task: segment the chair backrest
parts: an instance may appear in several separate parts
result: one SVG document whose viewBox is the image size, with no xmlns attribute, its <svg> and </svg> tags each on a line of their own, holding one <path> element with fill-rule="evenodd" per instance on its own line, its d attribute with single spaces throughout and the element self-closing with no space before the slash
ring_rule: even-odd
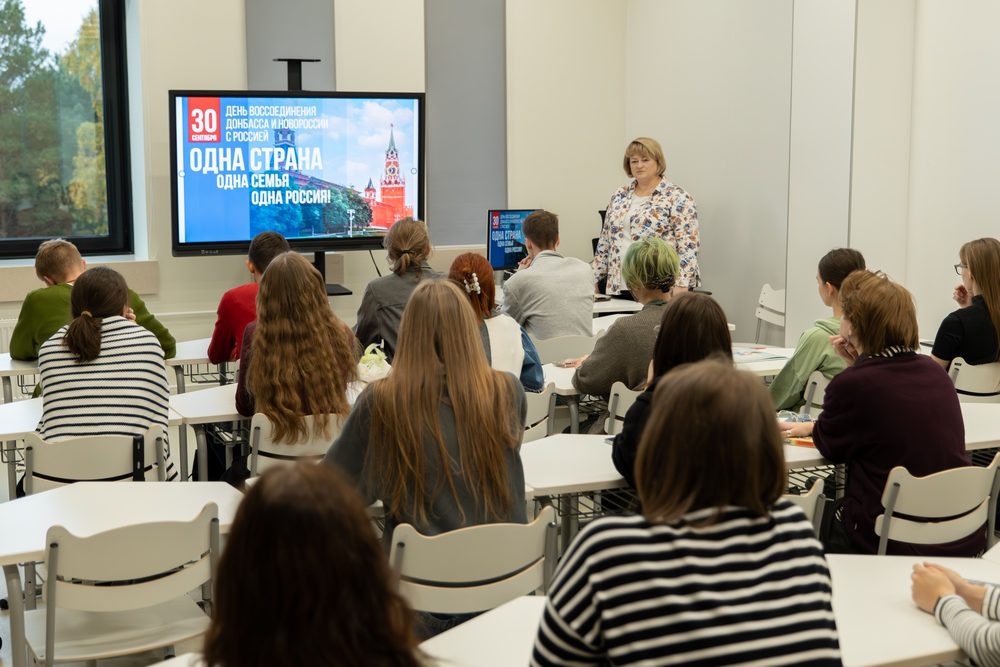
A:
<svg viewBox="0 0 1000 667">
<path fill-rule="evenodd" d="M 321 461 L 334 439 L 340 432 L 342 424 L 338 415 L 329 414 L 328 433 L 316 435 L 313 429 L 316 416 L 310 415 L 305 417 L 307 433 L 306 439 L 290 443 L 275 443 L 273 435 L 273 425 L 269 418 L 261 413 L 257 413 L 252 417 L 250 431 L 251 451 L 249 469 L 251 476 L 255 476 L 271 466 L 290 465 L 300 461 Z"/>
<path fill-rule="evenodd" d="M 610 435 L 614 435 L 620 432 L 623 426 L 625 414 L 635 401 L 642 391 L 629 389 L 624 383 L 617 381 L 612 386 L 608 401 L 608 411 L 609 415 L 605 423 L 605 432 Z"/>
<path fill-rule="evenodd" d="M 766 322 L 781 327 L 785 326 L 785 289 L 773 289 L 769 284 L 763 284 L 755 311 L 757 322 L 757 331 L 755 339 L 759 343 L 761 323 Z"/>
<path fill-rule="evenodd" d="M 430 537 L 422 535 L 410 524 L 397 526 L 392 535 L 390 561 L 400 575 L 399 591 L 414 609 L 434 613 L 457 614 L 484 611 L 539 589 L 546 590 L 555 564 L 555 512 L 551 506 L 546 506 L 531 524 L 488 524 L 469 527 Z"/>
<path fill-rule="evenodd" d="M 576 335 L 564 336 L 548 339 L 538 339 L 531 337 L 542 364 L 553 363 L 570 358 L 577 358 L 590 354 L 593 350 L 596 341 L 600 334 L 596 336 L 588 336 Z"/>
<path fill-rule="evenodd" d="M 991 547 L 995 540 L 992 529 L 995 520 L 997 486 L 1000 481 L 997 472 L 1000 456 L 999 452 L 988 467 L 969 466 L 950 469 L 922 477 L 914 477 L 902 466 L 893 467 L 888 476 L 882 498 L 884 513 L 876 518 L 875 532 L 880 538 L 878 553 L 885 555 L 888 539 L 915 544 L 943 544 L 958 540 L 979 531 L 986 530 L 988 543 Z M 900 518 L 895 513 L 929 520 L 922 521 Z"/>
<path fill-rule="evenodd" d="M 954 383 L 960 402 L 1000 402 L 1000 362 L 974 365 L 966 362 L 963 358 L 959 357 L 952 360 L 949 370 L 949 375 Z"/>
<path fill-rule="evenodd" d="M 129 481 L 133 479 L 133 466 L 138 460 L 133 454 L 133 438 L 129 436 L 85 436 L 52 442 L 44 440 L 36 433 L 29 433 L 25 438 L 25 470 L 24 487 L 26 494 L 40 492 L 78 481 Z M 165 481 L 165 474 L 163 454 L 166 438 L 163 428 L 159 426 L 151 426 L 143 435 L 143 458 L 145 470 L 143 477 L 148 480 Z"/>
<path fill-rule="evenodd" d="M 548 383 L 540 393 L 530 392 L 525 393 L 527 405 L 526 418 L 526 426 L 522 442 L 528 442 L 542 438 L 552 434 L 554 423 L 553 415 L 555 407 L 554 383 Z"/>
<path fill-rule="evenodd" d="M 808 378 L 804 395 L 804 403 L 799 414 L 807 415 L 815 419 L 821 413 L 826 389 L 831 381 L 822 372 L 817 370 L 812 373 Z"/>
<path fill-rule="evenodd" d="M 822 484 L 817 480 L 805 494 L 786 494 L 781 497 L 790 501 L 802 508 L 808 520 L 812 523 L 817 536 L 819 536 L 826 504 L 825 499 L 822 493 Z"/>
</svg>

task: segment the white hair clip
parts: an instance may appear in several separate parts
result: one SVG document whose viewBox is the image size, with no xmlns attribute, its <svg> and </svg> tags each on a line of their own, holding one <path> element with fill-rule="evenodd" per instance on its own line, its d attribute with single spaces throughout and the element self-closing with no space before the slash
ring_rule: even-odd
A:
<svg viewBox="0 0 1000 667">
<path fill-rule="evenodd" d="M 463 278 L 463 284 L 466 291 L 470 294 L 474 293 L 481 294 L 481 288 L 479 283 L 477 274 L 474 271 L 471 275 L 471 283 L 467 280 Z"/>
</svg>

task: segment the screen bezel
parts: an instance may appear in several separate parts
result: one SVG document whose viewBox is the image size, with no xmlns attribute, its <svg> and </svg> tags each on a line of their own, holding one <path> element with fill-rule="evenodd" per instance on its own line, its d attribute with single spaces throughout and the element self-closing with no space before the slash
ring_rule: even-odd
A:
<svg viewBox="0 0 1000 667">
<path fill-rule="evenodd" d="M 414 185 L 418 193 L 415 217 L 422 220 L 425 196 L 423 176 L 426 162 L 425 147 L 425 93 L 389 92 L 308 91 L 196 90 L 168 90 L 169 108 L 169 134 L 171 205 L 171 235 L 173 256 L 207 256 L 247 254 L 251 240 L 235 241 L 179 242 L 177 171 L 176 101 L 178 97 L 251 97 L 297 99 L 345 98 L 350 99 L 399 99 L 416 100 L 418 104 L 417 132 L 418 140 L 417 172 Z M 306 252 L 331 252 L 341 250 L 369 250 L 383 248 L 383 236 L 352 239 L 334 238 L 288 239 L 291 249 Z"/>
<path fill-rule="evenodd" d="M 495 271 L 513 271 L 517 269 L 517 263 L 512 266 L 494 267 L 491 255 L 492 251 L 492 245 L 490 239 L 491 225 L 492 214 L 497 212 L 504 213 L 508 213 L 525 214 L 522 219 L 528 215 L 542 209 L 532 208 L 525 209 L 523 208 L 515 209 L 504 208 L 500 209 L 487 209 L 487 215 L 486 236 L 487 260 Z M 527 256 L 527 251 L 525 248 L 525 256 Z"/>
</svg>

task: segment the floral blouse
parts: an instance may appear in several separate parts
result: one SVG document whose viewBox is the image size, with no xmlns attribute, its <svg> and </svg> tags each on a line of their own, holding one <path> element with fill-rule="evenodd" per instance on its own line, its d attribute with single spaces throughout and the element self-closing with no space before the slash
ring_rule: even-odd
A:
<svg viewBox="0 0 1000 667">
<path fill-rule="evenodd" d="M 690 193 L 662 178 L 647 201 L 635 210 L 631 210 L 636 181 L 618 189 L 610 201 L 592 265 L 596 281 L 607 275 L 607 294 L 616 294 L 626 290 L 621 277 L 622 247 L 650 236 L 658 236 L 673 246 L 680 259 L 680 271 L 679 285 L 695 287 L 701 284 L 697 258 L 699 247 L 699 226 L 695 202 Z"/>
</svg>

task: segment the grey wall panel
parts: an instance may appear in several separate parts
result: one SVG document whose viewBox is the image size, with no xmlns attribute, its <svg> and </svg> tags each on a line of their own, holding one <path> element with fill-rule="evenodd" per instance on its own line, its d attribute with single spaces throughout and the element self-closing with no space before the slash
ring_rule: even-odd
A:
<svg viewBox="0 0 1000 667">
<path fill-rule="evenodd" d="M 274 62 L 274 58 L 319 58 L 321 63 L 303 63 L 302 86 L 306 90 L 335 91 L 334 42 L 334 0 L 246 0 L 247 87 L 252 90 L 283 90 L 287 88 L 286 63 Z"/>
<path fill-rule="evenodd" d="M 425 215 L 435 244 L 481 244 L 486 242 L 486 211 L 490 208 L 502 208 L 507 206 L 505 29 L 505 0 L 425 0 L 426 94 L 426 198 Z"/>
</svg>

